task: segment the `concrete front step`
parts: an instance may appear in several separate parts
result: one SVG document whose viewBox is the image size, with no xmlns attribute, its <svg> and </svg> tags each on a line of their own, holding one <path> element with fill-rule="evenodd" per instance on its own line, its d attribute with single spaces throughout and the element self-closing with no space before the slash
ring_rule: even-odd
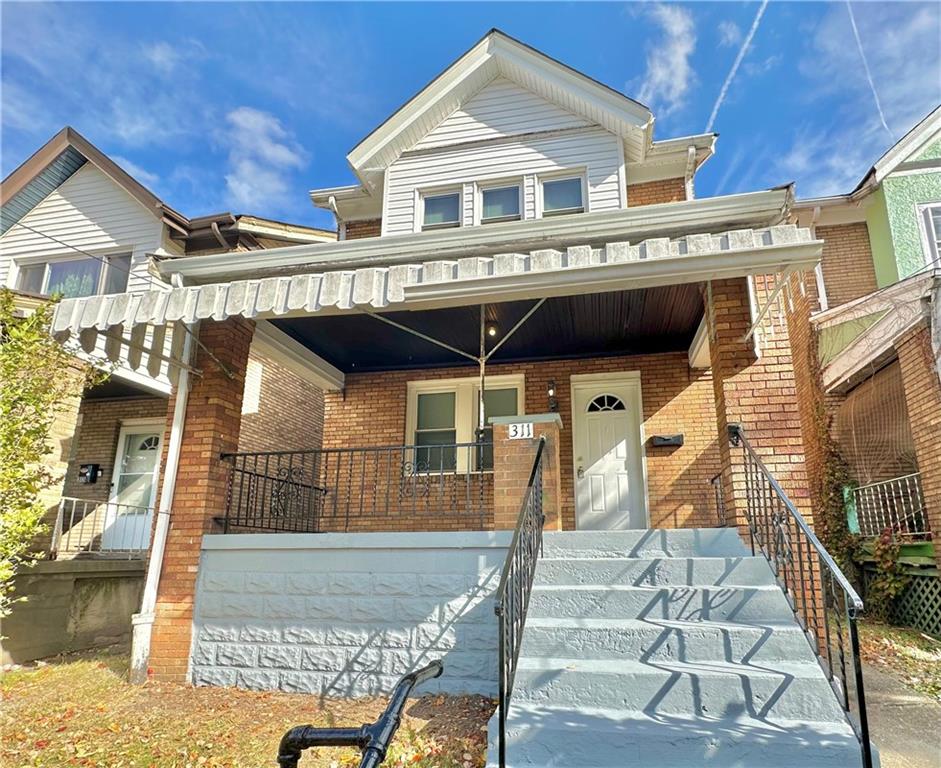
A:
<svg viewBox="0 0 941 768">
<path fill-rule="evenodd" d="M 759 665 L 779 661 L 815 663 L 815 656 L 802 630 L 793 622 L 755 626 L 714 622 L 689 622 L 675 621 L 561 618 L 527 618 L 520 656 L 531 658 L 579 658 L 701 662 L 706 661 L 745 662 Z"/>
<path fill-rule="evenodd" d="M 758 624 L 769 621 L 785 622 L 793 619 L 793 613 L 782 591 L 777 587 L 734 587 L 730 588 L 672 587 L 576 586 L 535 585 L 531 594 L 528 615 L 534 618 L 594 618 L 702 621 L 733 621 L 737 623 Z"/>
<path fill-rule="evenodd" d="M 516 768 L 527 766 L 551 768 L 635 768 L 639 766 L 662 768 L 804 768 L 848 768 L 861 765 L 859 743 L 847 723 L 809 723 L 783 720 L 763 721 L 747 718 L 668 717 L 590 709 L 553 708 L 513 703 L 511 707 L 507 726 L 507 767 Z M 489 729 L 490 744 L 488 768 L 496 768 L 497 731 L 495 714 Z"/>
<path fill-rule="evenodd" d="M 512 702 L 550 706 L 563 704 L 574 710 L 589 707 L 664 715 L 690 715 L 723 718 L 747 717 L 835 722 L 845 722 L 845 716 L 817 664 L 798 664 L 783 662 L 765 666 L 757 666 L 712 662 L 696 663 L 668 662 L 646 663 L 632 660 L 548 659 L 519 658 Z"/>
<path fill-rule="evenodd" d="M 537 565 L 534 583 L 538 585 L 550 585 L 687 586 L 717 587 L 752 586 L 773 586 L 777 582 L 765 557 L 667 557 L 622 559 L 606 558 L 567 558 L 541 558 Z"/>
<path fill-rule="evenodd" d="M 668 557 L 743 557 L 752 555 L 734 528 L 716 528 L 712 529 L 699 529 L 604 531 L 576 531 L 548 532 L 544 534 L 544 556 L 550 558 L 568 557 L 589 558 L 645 558 Z"/>
</svg>

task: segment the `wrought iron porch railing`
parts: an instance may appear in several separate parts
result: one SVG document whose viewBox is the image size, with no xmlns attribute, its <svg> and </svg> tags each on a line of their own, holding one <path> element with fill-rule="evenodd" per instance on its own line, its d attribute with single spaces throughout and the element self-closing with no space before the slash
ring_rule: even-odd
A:
<svg viewBox="0 0 941 768">
<path fill-rule="evenodd" d="M 913 538 L 930 535 L 930 530 L 925 512 L 920 472 L 858 487 L 853 490 L 853 496 L 860 532 L 863 536 L 872 537 L 881 535 L 886 529 L 890 529 L 899 537 Z"/>
<path fill-rule="evenodd" d="M 225 532 L 242 529 L 276 532 L 315 532 L 395 529 L 405 516 L 413 526 L 425 524 L 431 529 L 485 529 L 491 512 L 492 483 L 492 442 L 478 442 L 420 446 L 413 445 L 298 451 L 283 451 L 222 454 L 230 466 L 225 514 L 219 520 Z"/>
<path fill-rule="evenodd" d="M 710 483 L 713 489 L 714 499 L 716 506 L 717 519 L 719 527 L 723 527 L 727 526 L 727 519 L 725 505 L 724 493 L 721 472 L 711 478 Z"/>
<path fill-rule="evenodd" d="M 745 510 L 753 554 L 758 548 L 770 563 L 796 617 L 817 655 L 822 668 L 860 742 L 863 768 L 873 768 L 873 758 L 869 735 L 857 621 L 864 608 L 862 600 L 828 551 L 824 547 L 753 448 L 739 425 L 728 425 L 731 445 L 741 447 L 744 459 L 745 489 Z"/>
<path fill-rule="evenodd" d="M 149 507 L 64 497 L 60 500 L 49 553 L 57 559 L 80 556 L 123 557 L 131 559 L 145 556 L 149 546 L 153 509 Z"/>
<path fill-rule="evenodd" d="M 545 438 L 540 438 L 530 476 L 496 594 L 495 612 L 498 618 L 498 664 L 499 686 L 498 720 L 499 724 L 499 766 L 504 768 L 506 753 L 505 735 L 507 712 L 511 696 L 537 560 L 542 551 L 544 520 L 542 488 L 543 461 Z"/>
</svg>

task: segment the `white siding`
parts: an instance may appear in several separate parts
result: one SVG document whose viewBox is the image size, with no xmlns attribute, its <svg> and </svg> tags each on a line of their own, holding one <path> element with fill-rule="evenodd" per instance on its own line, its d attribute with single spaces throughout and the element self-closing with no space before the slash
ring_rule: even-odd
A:
<svg viewBox="0 0 941 768">
<path fill-rule="evenodd" d="M 161 221 L 91 163 L 87 163 L 21 219 L 23 223 L 58 240 L 94 255 L 104 255 L 130 252 L 132 256 L 128 291 L 145 291 L 160 286 L 147 272 L 147 254 L 169 248 L 164 239 L 164 226 Z M 0 239 L 0 284 L 15 287 L 15 270 L 11 268 L 15 262 L 27 263 L 39 259 L 70 257 L 81 257 L 79 253 L 23 227 L 14 225 Z M 111 375 L 165 394 L 171 390 L 165 363 L 161 365 L 161 372 L 155 379 L 147 373 L 145 355 L 142 368 L 131 370 L 123 359 Z M 103 337 L 99 337 L 95 352 L 89 359 L 101 361 L 105 358 Z M 172 333 L 167 333 L 165 353 L 169 352 Z"/>
<path fill-rule="evenodd" d="M 383 234 L 399 234 L 417 231 L 416 210 L 417 191 L 445 187 L 464 187 L 464 224 L 474 219 L 467 207 L 476 205 L 472 182 L 519 179 L 524 187 L 524 217 L 535 217 L 538 175 L 568 170 L 587 172 L 589 211 L 600 211 L 620 208 L 622 195 L 620 175 L 621 159 L 618 137 L 600 127 L 590 127 L 538 138 L 532 136 L 486 142 L 473 146 L 453 146 L 434 151 L 403 155 L 389 169 L 386 177 Z"/>
<path fill-rule="evenodd" d="M 152 287 L 147 274 L 146 254 L 161 248 L 163 225 L 154 213 L 150 212 L 91 163 L 87 163 L 20 220 L 30 227 L 93 254 L 132 252 L 132 264 L 128 290 L 146 290 Z M 11 266 L 14 261 L 59 257 L 78 256 L 77 252 L 15 224 L 0 240 L 0 284 L 12 286 L 13 276 Z"/>
<path fill-rule="evenodd" d="M 496 78 L 413 146 L 414 150 L 527 133 L 590 126 L 589 121 L 552 103 L 524 88 L 504 78 Z"/>
</svg>

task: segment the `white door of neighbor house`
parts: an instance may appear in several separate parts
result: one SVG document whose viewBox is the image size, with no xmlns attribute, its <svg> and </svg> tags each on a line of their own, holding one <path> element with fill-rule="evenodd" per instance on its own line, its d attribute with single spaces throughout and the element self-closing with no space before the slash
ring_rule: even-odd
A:
<svg viewBox="0 0 941 768">
<path fill-rule="evenodd" d="M 577 528 L 591 530 L 610 530 L 648 527 L 641 424 L 642 413 L 639 375 L 618 375 L 572 376 L 573 435 L 576 513 Z"/>
<path fill-rule="evenodd" d="M 153 509 L 156 497 L 162 442 L 162 423 L 157 422 L 150 424 L 125 425 L 120 431 L 112 481 L 111 494 L 106 514 L 101 546 L 104 551 L 133 551 L 146 549 L 149 544 Z"/>
</svg>

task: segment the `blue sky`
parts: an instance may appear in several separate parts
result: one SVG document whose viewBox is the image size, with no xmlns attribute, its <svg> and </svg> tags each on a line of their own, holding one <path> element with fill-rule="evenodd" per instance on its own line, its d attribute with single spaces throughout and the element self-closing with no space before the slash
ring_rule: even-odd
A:
<svg viewBox="0 0 941 768">
<path fill-rule="evenodd" d="M 371 130 L 494 25 L 610 86 L 644 101 L 655 111 L 657 139 L 704 131 L 718 102 L 714 128 L 720 135 L 716 154 L 697 177 L 697 195 L 726 194 L 796 181 L 801 196 L 849 191 L 882 152 L 941 101 L 941 3 L 768 3 L 747 46 L 761 3 L 397 3 L 261 4 L 186 3 L 0 4 L 2 27 L 0 115 L 0 165 L 5 176 L 66 123 L 75 127 L 172 206 L 190 216 L 225 210 L 327 226 L 330 215 L 312 208 L 305 193 L 312 188 L 353 182 L 344 155 Z M 735 60 L 740 63 L 720 100 Z"/>
</svg>

